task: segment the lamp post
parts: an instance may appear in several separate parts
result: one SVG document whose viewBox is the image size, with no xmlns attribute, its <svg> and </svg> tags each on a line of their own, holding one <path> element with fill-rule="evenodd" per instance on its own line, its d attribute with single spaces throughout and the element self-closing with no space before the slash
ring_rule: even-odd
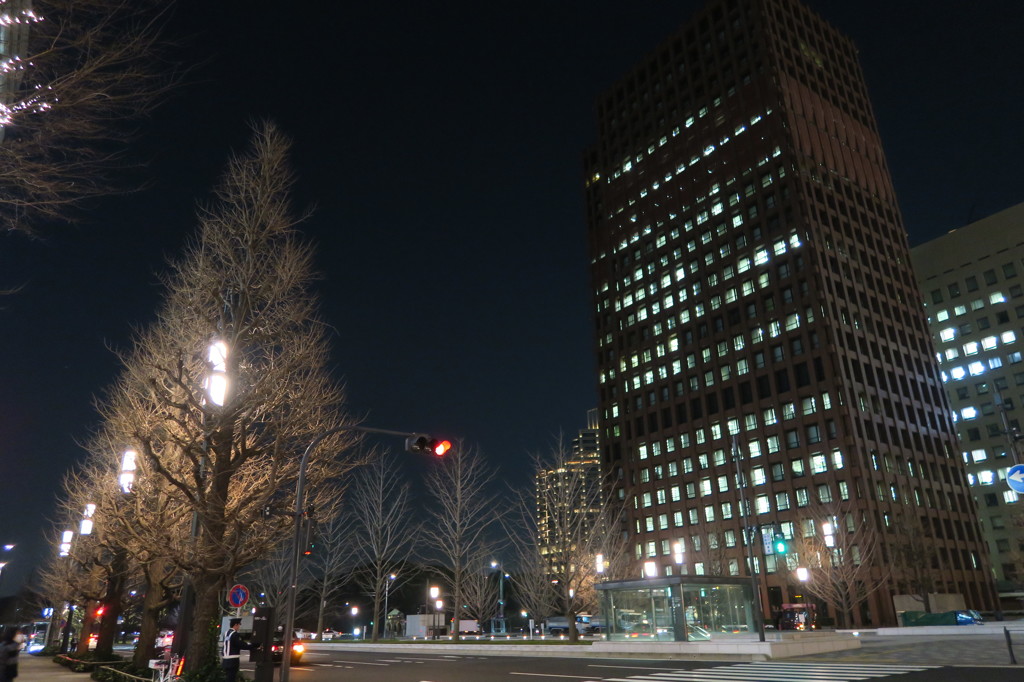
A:
<svg viewBox="0 0 1024 682">
<path fill-rule="evenodd" d="M 322 433 L 311 442 L 301 457 L 296 486 L 292 553 L 290 558 L 286 615 L 283 637 L 283 651 L 287 652 L 291 651 L 296 608 L 299 561 L 301 554 L 302 530 L 302 521 L 305 503 L 305 481 L 308 462 L 313 451 L 328 437 L 341 432 L 352 431 L 400 436 L 409 439 L 421 434 L 352 425 L 347 425 L 330 429 Z M 280 682 L 289 682 L 290 674 L 290 656 L 282 656 Z M 447 448 L 440 453 L 444 454 Z"/>
<path fill-rule="evenodd" d="M 436 626 L 435 632 L 434 639 L 438 639 L 437 638 L 436 628 L 437 630 L 443 622 L 444 618 L 441 614 L 444 607 L 444 603 L 442 599 L 437 599 L 435 603 L 436 612 L 439 616 L 441 623 Z"/>
<path fill-rule="evenodd" d="M 431 638 L 437 640 L 437 626 L 436 621 L 437 619 L 436 610 L 432 613 L 431 624 Z M 431 586 L 429 589 L 429 596 L 431 600 L 435 601 L 435 605 L 439 603 L 438 599 L 440 592 L 440 588 L 436 586 Z"/>
<path fill-rule="evenodd" d="M 384 623 L 383 630 L 384 638 L 387 639 L 387 635 L 389 623 L 388 612 L 388 602 L 389 590 L 391 585 L 397 577 L 395 573 L 391 573 L 385 583 L 384 617 Z"/>
<path fill-rule="evenodd" d="M 503 589 L 505 576 L 507 577 L 503 569 L 503 563 L 496 561 L 491 561 L 491 569 L 497 568 L 499 572 L 499 599 L 498 604 L 499 608 L 498 621 L 499 628 L 498 629 L 501 634 L 507 634 L 505 618 L 505 603 Z M 492 625 L 492 633 L 494 629 Z"/>
</svg>

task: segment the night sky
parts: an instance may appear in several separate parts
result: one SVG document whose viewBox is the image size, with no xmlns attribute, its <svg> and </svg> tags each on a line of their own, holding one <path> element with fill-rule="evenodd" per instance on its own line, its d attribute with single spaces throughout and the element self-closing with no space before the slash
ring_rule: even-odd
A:
<svg viewBox="0 0 1024 682">
<path fill-rule="evenodd" d="M 457 436 L 480 448 L 511 482 L 526 483 L 526 457 L 577 431 L 596 402 L 582 196 L 582 152 L 595 138 L 595 99 L 703 4 L 692 1 L 449 3 L 307 3 L 288 10 L 279 1 L 178 2 L 169 33 L 177 42 L 173 54 L 192 69 L 185 84 L 146 124 L 135 152 L 148 161 L 138 176 L 151 184 L 147 191 L 97 202 L 75 227 L 51 229 L 41 240 L 4 236 L 0 245 L 0 288 L 23 287 L 0 301 L 0 499 L 5 517 L 0 542 L 16 542 L 0 591 L 12 593 L 45 550 L 42 537 L 62 474 L 84 453 L 78 445 L 95 425 L 92 401 L 119 371 L 110 348 L 125 347 L 133 328 L 150 322 L 160 294 L 156 276 L 194 230 L 194 208 L 220 174 L 229 151 L 246 145 L 250 120 L 272 118 L 293 138 L 297 205 L 317 207 L 302 231 L 317 245 L 322 314 L 334 329 L 333 358 L 336 374 L 347 386 L 349 409 L 371 426 Z M 1024 98 L 1023 3 L 988 0 L 973 2 L 815 1 L 808 3 L 857 43 L 912 245 L 1024 201 Z"/>
</svg>

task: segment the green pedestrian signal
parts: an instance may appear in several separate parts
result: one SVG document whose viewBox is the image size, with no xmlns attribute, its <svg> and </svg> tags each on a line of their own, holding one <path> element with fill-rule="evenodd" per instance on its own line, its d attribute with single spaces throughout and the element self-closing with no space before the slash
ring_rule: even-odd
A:
<svg viewBox="0 0 1024 682">
<path fill-rule="evenodd" d="M 788 545 L 785 537 L 781 534 L 775 534 L 773 541 L 773 550 L 775 554 L 784 555 L 788 553 Z"/>
</svg>

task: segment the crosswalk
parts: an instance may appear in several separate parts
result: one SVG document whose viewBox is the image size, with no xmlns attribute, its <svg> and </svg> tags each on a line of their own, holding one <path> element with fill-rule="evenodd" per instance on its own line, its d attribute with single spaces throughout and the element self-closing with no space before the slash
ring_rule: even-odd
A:
<svg viewBox="0 0 1024 682">
<path fill-rule="evenodd" d="M 788 662 L 755 662 L 742 664 L 723 665 L 691 670 L 672 670 L 635 676 L 602 678 L 602 682 L 792 682 L 852 682 L 860 680 L 868 680 L 929 670 L 939 666 L 810 663 Z"/>
</svg>

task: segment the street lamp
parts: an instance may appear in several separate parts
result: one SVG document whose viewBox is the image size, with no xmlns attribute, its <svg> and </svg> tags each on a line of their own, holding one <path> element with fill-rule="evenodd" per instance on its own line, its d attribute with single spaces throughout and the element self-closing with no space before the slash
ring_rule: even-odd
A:
<svg viewBox="0 0 1024 682">
<path fill-rule="evenodd" d="M 440 592 L 440 588 L 436 586 L 431 586 L 428 592 L 431 600 L 435 600 L 435 604 L 439 603 L 438 599 Z M 432 639 L 437 639 L 437 624 L 436 609 L 431 620 L 431 631 Z"/>
<path fill-rule="evenodd" d="M 352 618 L 352 625 L 353 639 L 356 639 L 358 633 L 356 625 L 356 618 L 358 614 L 359 610 L 358 606 L 352 606 L 350 611 Z"/>
<path fill-rule="evenodd" d="M 440 615 L 444 607 L 444 603 L 442 599 L 437 599 L 435 603 L 436 612 L 439 616 L 439 620 L 443 623 L 443 616 Z M 437 636 L 436 630 L 441 626 L 436 624 L 434 637 L 436 640 Z"/>
<path fill-rule="evenodd" d="M 504 580 L 507 576 L 503 569 L 503 563 L 496 561 L 491 561 L 491 569 L 497 568 L 499 572 L 499 613 L 498 618 L 499 632 L 504 635 L 507 631 L 505 620 L 505 603 L 503 590 Z M 494 630 L 492 622 L 492 634 Z"/>
<path fill-rule="evenodd" d="M 389 624 L 388 611 L 388 600 L 389 590 L 391 585 L 397 577 L 395 573 L 389 575 L 388 579 L 385 583 L 384 619 L 384 625 L 383 629 L 384 633 L 384 638 L 387 639 L 387 633 Z"/>
<path fill-rule="evenodd" d="M 132 449 L 128 449 L 123 454 L 119 479 L 119 483 L 123 492 L 127 494 L 131 492 L 135 477 L 137 452 Z"/>
</svg>

